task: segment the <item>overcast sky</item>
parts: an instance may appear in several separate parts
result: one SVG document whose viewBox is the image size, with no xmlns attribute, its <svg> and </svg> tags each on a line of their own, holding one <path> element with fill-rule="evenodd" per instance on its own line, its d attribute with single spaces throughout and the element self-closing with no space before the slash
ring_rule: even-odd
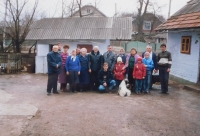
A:
<svg viewBox="0 0 200 136">
<path fill-rule="evenodd" d="M 96 1 L 100 1 L 97 7 L 100 10 L 106 15 L 109 17 L 112 17 L 115 13 L 115 2 L 117 5 L 117 12 L 136 12 L 138 4 L 137 3 L 138 0 L 98 0 Z M 62 3 L 62 0 L 43 0 L 39 0 L 38 11 L 37 13 L 41 13 L 42 12 L 46 14 L 46 17 L 61 17 L 61 13 L 62 9 L 61 7 Z M 170 0 L 149 0 L 157 2 L 158 5 L 162 7 L 162 8 L 159 14 L 160 14 L 167 18 L 168 17 L 169 1 Z M 173 14 L 186 4 L 189 0 L 172 0 L 171 15 Z M 83 2 L 82 6 L 83 5 L 88 4 L 93 4 L 94 6 L 94 1 L 96 0 L 82 0 Z M 30 9 L 33 4 L 34 0 L 29 0 L 29 5 Z M 0 9 L 1 14 L 0 14 L 2 17 L 4 11 L 2 7 Z M 6 1 L 4 0 L 0 0 L 0 5 L 2 5 L 3 5 L 3 1 Z M 63 0 L 64 1 L 68 2 L 71 0 Z"/>
</svg>

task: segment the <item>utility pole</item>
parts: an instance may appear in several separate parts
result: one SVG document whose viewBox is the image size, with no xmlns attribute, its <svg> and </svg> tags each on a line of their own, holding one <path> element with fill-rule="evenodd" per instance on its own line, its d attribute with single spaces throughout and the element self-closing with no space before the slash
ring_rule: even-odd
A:
<svg viewBox="0 0 200 136">
<path fill-rule="evenodd" d="M 171 1 L 173 0 L 169 0 L 169 7 L 168 18 L 170 18 L 171 8 Z"/>
<path fill-rule="evenodd" d="M 4 22 L 4 26 L 2 27 L 4 27 L 3 34 L 3 46 L 5 49 L 5 45 L 6 35 L 6 28 L 7 24 L 6 24 L 7 10 L 7 0 L 4 2 L 6 2 L 5 5 L 6 3 L 5 10 Z"/>
</svg>

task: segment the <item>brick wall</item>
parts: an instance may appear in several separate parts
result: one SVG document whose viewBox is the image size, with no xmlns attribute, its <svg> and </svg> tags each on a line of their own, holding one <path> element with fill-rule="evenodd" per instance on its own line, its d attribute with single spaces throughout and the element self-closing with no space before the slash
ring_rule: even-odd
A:
<svg viewBox="0 0 200 136">
<path fill-rule="evenodd" d="M 182 78 L 191 82 L 197 83 L 199 78 L 199 69 L 200 43 L 200 39 L 197 34 L 200 33 L 200 32 L 176 32 L 178 33 L 169 32 L 168 37 L 168 39 L 167 50 L 171 52 L 172 54 L 172 63 L 171 74 L 177 77 Z M 191 47 L 191 53 L 189 54 L 184 54 L 180 53 L 180 49 L 181 41 L 182 36 L 192 36 Z M 195 42 L 198 40 L 198 41 L 196 44 Z"/>
</svg>

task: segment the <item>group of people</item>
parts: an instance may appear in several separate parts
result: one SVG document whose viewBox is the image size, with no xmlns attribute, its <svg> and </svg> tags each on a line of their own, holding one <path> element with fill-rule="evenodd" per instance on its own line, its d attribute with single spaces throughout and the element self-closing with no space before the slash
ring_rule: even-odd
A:
<svg viewBox="0 0 200 136">
<path fill-rule="evenodd" d="M 168 94 L 168 84 L 169 74 L 172 62 L 171 53 L 166 50 L 166 44 L 160 45 L 161 51 L 157 56 L 152 50 L 152 46 L 148 45 L 145 52 L 140 57 L 137 53 L 136 48 L 132 48 L 128 56 L 122 47 L 119 54 L 113 53 L 113 48 L 110 44 L 107 48 L 107 50 L 103 55 L 99 51 L 99 46 L 94 46 L 92 51 L 88 54 L 86 48 L 77 48 L 76 50 L 72 50 L 70 55 L 68 52 L 70 45 L 64 45 L 62 51 L 62 45 L 59 43 L 53 47 L 52 51 L 47 54 L 48 72 L 47 95 L 50 95 L 53 88 L 53 94 L 58 94 L 57 87 L 57 80 L 61 84 L 60 89 L 64 92 L 70 91 L 71 92 L 91 90 L 97 90 L 101 92 L 110 92 L 118 89 L 121 82 L 128 76 L 131 92 L 135 91 L 137 95 L 138 94 L 145 93 L 149 93 L 152 86 L 152 73 L 155 73 L 159 71 L 160 80 L 161 84 L 161 94 Z M 70 86 L 70 90 L 65 89 L 68 82 Z"/>
</svg>

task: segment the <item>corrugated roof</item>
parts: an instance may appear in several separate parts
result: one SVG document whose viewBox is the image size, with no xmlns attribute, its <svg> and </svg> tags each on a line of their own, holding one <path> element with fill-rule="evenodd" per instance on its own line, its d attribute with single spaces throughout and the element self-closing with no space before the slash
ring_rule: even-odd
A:
<svg viewBox="0 0 200 136">
<path fill-rule="evenodd" d="M 48 18 L 40 20 L 36 22 L 32 25 L 31 29 L 26 38 L 27 39 L 31 40 L 46 39 L 120 39 L 122 40 L 131 39 L 132 27 L 132 18 L 129 17 L 125 18 L 108 18 L 102 17 L 98 18 L 94 17 L 89 17 L 91 18 Z"/>
<path fill-rule="evenodd" d="M 188 28 L 196 28 L 200 27 L 200 0 L 190 0 L 187 5 L 182 8 L 177 12 L 170 18 L 164 23 L 157 27 L 155 30 L 159 31 L 162 30 L 179 29 Z"/>
</svg>

